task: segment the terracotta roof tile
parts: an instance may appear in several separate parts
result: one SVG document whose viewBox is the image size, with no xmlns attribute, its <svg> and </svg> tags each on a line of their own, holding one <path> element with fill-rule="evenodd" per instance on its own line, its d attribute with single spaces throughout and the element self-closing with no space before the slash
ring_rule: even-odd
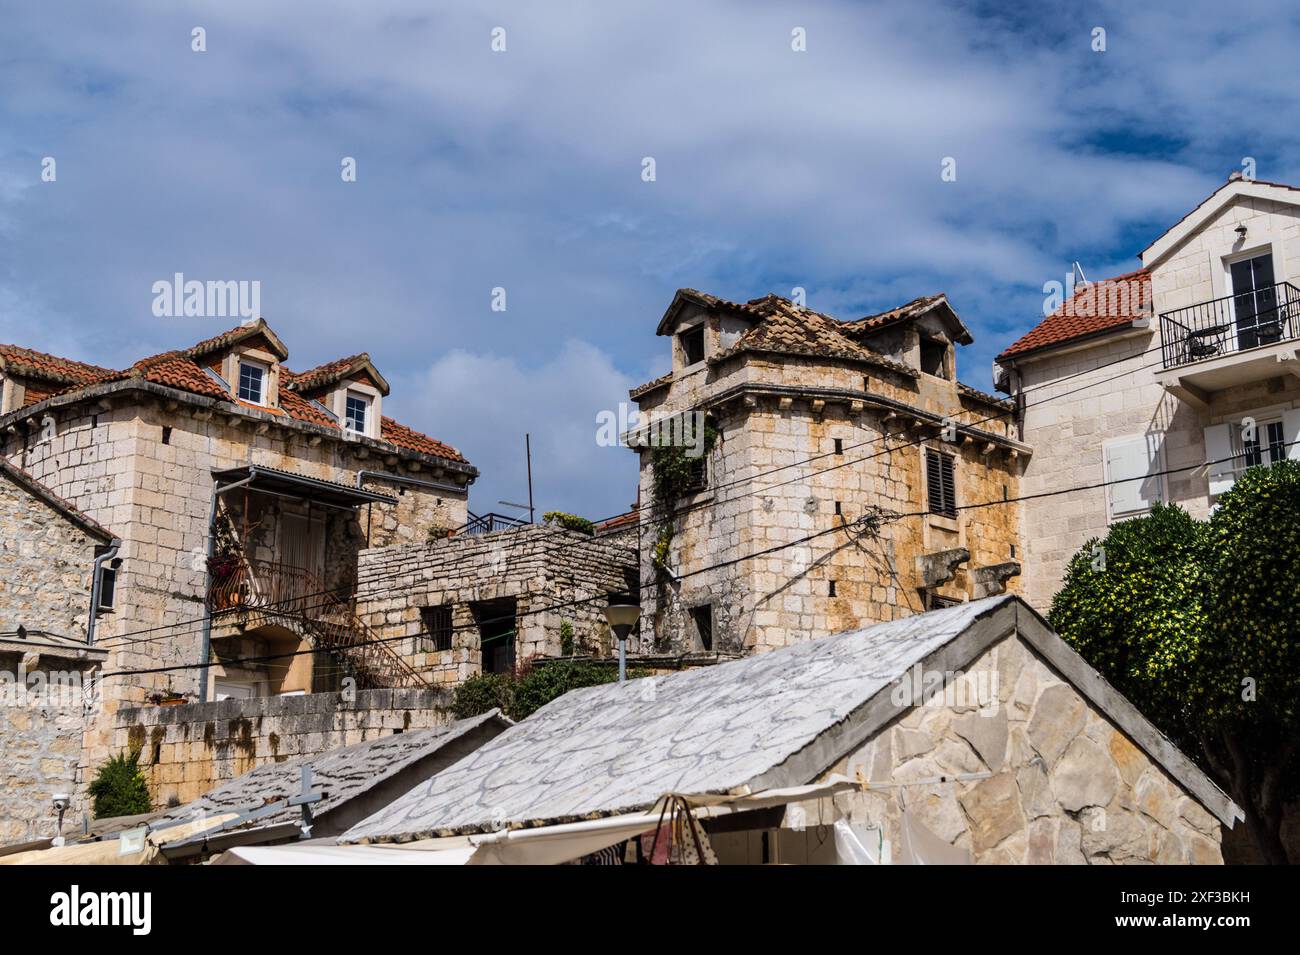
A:
<svg viewBox="0 0 1300 955">
<path fill-rule="evenodd" d="M 1067 343 L 1080 338 L 1130 325 L 1134 320 L 1149 316 L 1151 307 L 1151 279 L 1148 270 L 1141 269 L 1117 277 L 1087 284 L 1077 289 L 1071 298 L 1027 333 L 998 355 L 998 360 Z"/>
<path fill-rule="evenodd" d="M 382 439 L 400 447 L 426 454 L 440 457 L 459 462 L 466 462 L 465 458 L 454 448 L 418 432 L 387 417 L 382 417 L 381 432 Z"/>
<path fill-rule="evenodd" d="M 305 392 L 335 382 L 358 365 L 370 362 L 370 356 L 365 352 L 328 362 L 300 373 L 291 373 L 292 386 L 296 391 Z"/>
<path fill-rule="evenodd" d="M 22 374 L 64 384 L 85 384 L 112 373 L 109 369 L 59 357 L 19 346 L 0 344 L 0 359 L 6 367 Z"/>
<path fill-rule="evenodd" d="M 261 321 L 254 326 L 240 326 L 186 349 L 170 351 L 139 360 L 128 369 L 120 371 L 73 361 L 12 345 L 0 345 L 0 360 L 8 367 L 23 374 L 55 382 L 63 387 L 50 390 L 49 394 L 69 394 L 88 386 L 136 378 L 160 385 L 218 400 L 231 402 L 273 414 L 281 414 L 299 421 L 336 429 L 341 426 L 334 416 L 300 393 L 303 379 L 319 382 L 333 370 L 353 368 L 360 360 L 370 361 L 365 353 L 327 363 L 307 372 L 296 374 L 282 367 L 278 409 L 241 402 L 217 382 L 194 358 L 247 337 L 250 330 L 275 337 Z M 469 462 L 454 448 L 386 417 L 382 419 L 381 439 L 399 447 L 461 463 Z"/>
<path fill-rule="evenodd" d="M 947 296 L 943 293 L 933 295 L 920 297 L 895 308 L 844 323 L 844 327 L 853 331 L 874 331 L 894 323 L 906 320 L 924 312 Z"/>
<path fill-rule="evenodd" d="M 744 351 L 836 358 L 882 367 L 912 377 L 918 376 L 914 369 L 861 345 L 846 334 L 842 323 L 831 317 L 797 305 L 779 296 L 769 295 L 738 306 L 760 321 L 742 333 L 737 341 L 711 358 L 709 363 L 716 364 Z"/>
<path fill-rule="evenodd" d="M 629 391 L 629 397 L 633 399 L 639 398 L 669 384 L 673 378 L 673 374 L 670 370 L 668 373 L 634 388 Z"/>
</svg>

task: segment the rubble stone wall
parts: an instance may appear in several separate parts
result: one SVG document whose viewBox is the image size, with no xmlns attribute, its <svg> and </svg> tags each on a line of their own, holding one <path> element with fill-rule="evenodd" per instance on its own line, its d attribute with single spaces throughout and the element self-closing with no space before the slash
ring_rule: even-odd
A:
<svg viewBox="0 0 1300 955">
<path fill-rule="evenodd" d="M 837 806 L 856 823 L 882 829 L 893 847 L 900 846 L 903 804 L 922 824 L 946 842 L 971 851 L 976 863 L 1083 864 L 1221 864 L 1221 825 L 1216 818 L 1015 635 L 987 650 L 957 681 L 967 689 L 941 701 L 915 707 L 830 771 L 854 777 L 859 772 L 879 789 L 836 795 Z M 984 779 L 936 783 L 939 776 L 992 773 Z M 816 802 L 802 806 L 805 818 L 817 819 Z"/>
<path fill-rule="evenodd" d="M 329 693 L 227 700 L 200 704 L 122 708 L 114 715 L 113 751 L 141 750 L 140 764 L 148 779 L 150 792 L 157 807 L 187 803 L 218 785 L 263 764 L 317 753 L 399 732 L 436 727 L 452 722 L 449 692 L 437 689 L 358 690 L 355 694 Z"/>
<path fill-rule="evenodd" d="M 603 614 L 607 594 L 626 592 L 635 581 L 637 554 L 619 539 L 598 538 L 550 526 L 535 526 L 478 536 L 461 536 L 439 541 L 362 550 L 358 569 L 357 614 L 384 637 L 401 638 L 390 644 L 414 667 L 442 685 L 459 683 L 481 670 L 480 637 L 470 604 L 504 598 L 515 598 L 517 615 L 516 662 L 535 655 L 558 655 L 561 651 L 561 626 L 567 621 L 574 630 L 575 653 L 609 653 L 611 636 Z M 421 620 L 421 608 L 451 604 L 453 617 L 452 649 L 434 650 Z"/>
</svg>

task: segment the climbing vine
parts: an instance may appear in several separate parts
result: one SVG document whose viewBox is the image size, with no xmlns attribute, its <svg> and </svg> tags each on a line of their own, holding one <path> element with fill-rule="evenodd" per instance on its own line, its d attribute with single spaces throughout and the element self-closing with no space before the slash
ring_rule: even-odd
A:
<svg viewBox="0 0 1300 955">
<path fill-rule="evenodd" d="M 691 490 L 697 479 L 696 465 L 711 452 L 718 436 L 718 431 L 712 418 L 706 417 L 704 424 L 704 437 L 701 456 L 691 455 L 687 446 L 680 443 L 662 444 L 653 448 L 651 456 L 652 470 L 652 500 L 660 519 L 660 526 L 651 554 L 651 561 L 661 582 L 669 577 L 668 560 L 675 531 L 676 520 L 670 516 L 676 508 L 679 500 Z"/>
</svg>

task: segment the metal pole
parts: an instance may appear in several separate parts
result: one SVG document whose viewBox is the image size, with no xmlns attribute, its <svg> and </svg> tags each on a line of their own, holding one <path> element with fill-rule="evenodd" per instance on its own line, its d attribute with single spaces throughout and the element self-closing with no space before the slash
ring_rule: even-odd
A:
<svg viewBox="0 0 1300 955">
<path fill-rule="evenodd" d="M 531 474 L 531 455 L 530 436 L 527 432 L 525 436 L 526 442 L 526 453 L 530 520 L 530 524 L 535 523 L 532 477 Z"/>
<path fill-rule="evenodd" d="M 619 639 L 619 675 L 618 682 L 623 684 L 626 680 L 626 638 Z"/>
</svg>

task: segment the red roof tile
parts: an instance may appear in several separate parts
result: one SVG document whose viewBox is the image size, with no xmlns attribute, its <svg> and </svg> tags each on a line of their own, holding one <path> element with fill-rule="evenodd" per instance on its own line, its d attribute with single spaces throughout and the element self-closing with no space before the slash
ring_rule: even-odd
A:
<svg viewBox="0 0 1300 955">
<path fill-rule="evenodd" d="M 365 353 L 325 364 L 302 374 L 296 374 L 281 366 L 282 384 L 279 394 L 279 408 L 262 407 L 239 401 L 201 366 L 194 358 L 245 339 L 250 333 L 265 334 L 274 344 L 280 341 L 260 319 L 255 325 L 238 327 L 186 349 L 166 352 L 140 360 L 127 369 L 120 371 L 73 361 L 12 345 L 0 345 L 0 361 L 5 367 L 26 376 L 57 383 L 63 387 L 51 389 L 49 394 L 68 394 L 90 385 L 136 378 L 160 385 L 218 400 L 229 401 L 262 411 L 325 427 L 340 428 L 338 419 L 299 392 L 304 379 L 319 382 L 331 371 L 348 370 L 369 359 Z M 462 463 L 469 463 L 456 449 L 388 418 L 382 419 L 381 439 L 402 448 Z M 38 388 L 32 394 L 45 396 Z"/>
<path fill-rule="evenodd" d="M 418 432 L 387 417 L 382 417 L 381 434 L 383 440 L 395 445 L 425 454 L 441 457 L 460 462 L 467 461 L 458 451 L 452 447 Z"/>
<path fill-rule="evenodd" d="M 371 362 L 368 353 L 362 353 L 328 362 L 300 373 L 292 373 L 292 387 L 296 390 L 304 392 L 333 383 L 358 366 Z"/>
<path fill-rule="evenodd" d="M 113 372 L 109 369 L 63 358 L 19 346 L 0 344 L 0 359 L 4 366 L 22 374 L 64 384 L 84 384 Z"/>
<path fill-rule="evenodd" d="M 1069 300 L 1001 353 L 998 360 L 1064 344 L 1081 338 L 1131 325 L 1134 320 L 1148 316 L 1151 308 L 1151 281 L 1149 271 L 1141 270 L 1079 287 Z"/>
</svg>

